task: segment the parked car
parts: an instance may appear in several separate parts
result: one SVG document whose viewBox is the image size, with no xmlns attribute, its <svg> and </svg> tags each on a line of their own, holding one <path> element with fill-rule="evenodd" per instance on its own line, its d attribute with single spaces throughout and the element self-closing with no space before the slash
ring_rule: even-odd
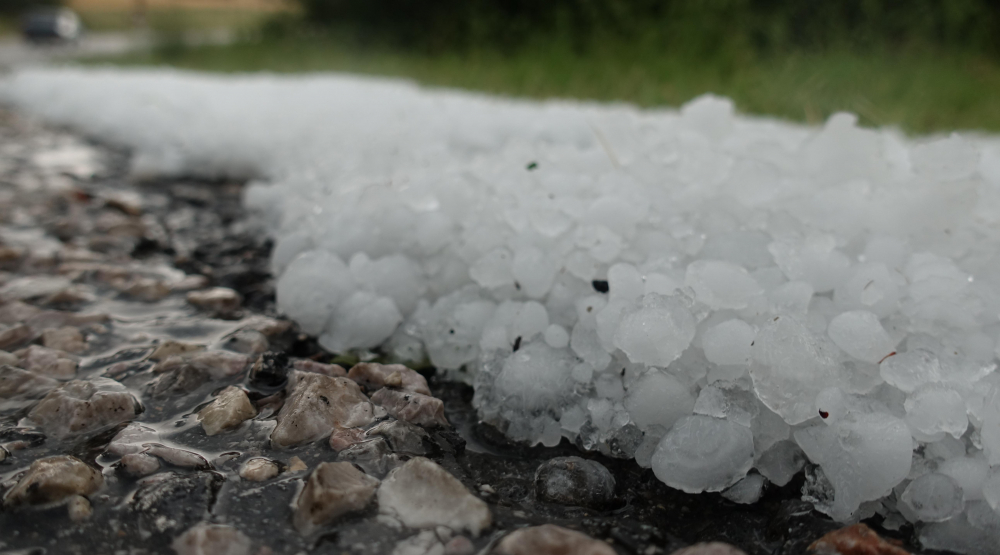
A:
<svg viewBox="0 0 1000 555">
<path fill-rule="evenodd" d="M 79 39 L 83 31 L 83 25 L 78 15 L 69 8 L 41 8 L 30 11 L 22 18 L 22 31 L 24 38 L 32 42 L 65 42 Z"/>
</svg>

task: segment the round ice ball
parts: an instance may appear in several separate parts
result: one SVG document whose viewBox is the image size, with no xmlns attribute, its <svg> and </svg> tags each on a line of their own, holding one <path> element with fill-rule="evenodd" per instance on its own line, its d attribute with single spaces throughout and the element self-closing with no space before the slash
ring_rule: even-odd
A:
<svg viewBox="0 0 1000 555">
<path fill-rule="evenodd" d="M 950 477 L 936 472 L 923 475 L 912 481 L 903 492 L 899 501 L 915 516 L 920 520 L 926 522 L 939 522 L 947 520 L 961 513 L 964 507 L 963 491 L 957 481 Z"/>
<path fill-rule="evenodd" d="M 671 487 L 690 493 L 713 492 L 722 491 L 742 479 L 752 467 L 754 450 L 752 433 L 748 428 L 729 421 L 701 415 L 694 415 L 680 419 L 661 441 L 653 455 L 652 467 L 656 477 Z"/>
</svg>

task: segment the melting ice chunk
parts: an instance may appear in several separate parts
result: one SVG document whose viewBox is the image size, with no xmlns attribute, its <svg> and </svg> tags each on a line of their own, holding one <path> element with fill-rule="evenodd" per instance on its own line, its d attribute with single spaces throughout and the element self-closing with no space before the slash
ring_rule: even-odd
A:
<svg viewBox="0 0 1000 555">
<path fill-rule="evenodd" d="M 850 414 L 844 418 L 827 426 L 821 425 L 798 430 L 794 434 L 795 440 L 811 460 L 819 465 L 835 490 L 835 498 L 830 506 L 817 506 L 818 509 L 841 521 L 849 519 L 859 508 L 861 503 L 878 499 L 886 495 L 909 474 L 912 460 L 912 442 L 908 428 L 903 421 L 888 414 L 880 413 Z"/>
<path fill-rule="evenodd" d="M 670 486 L 688 493 L 714 492 L 721 491 L 741 480 L 753 465 L 753 437 L 749 428 L 729 421 L 702 415 L 693 415 L 679 420 L 659 444 L 652 458 L 652 467 L 656 477 Z"/>
<path fill-rule="evenodd" d="M 764 404 L 783 418 L 789 424 L 798 424 L 816 416 L 814 401 L 822 389 L 838 386 L 840 379 L 839 368 L 828 347 L 802 323 L 789 316 L 777 316 L 762 329 L 756 337 L 752 351 L 753 357 L 750 373 L 756 393 Z"/>
<path fill-rule="evenodd" d="M 624 310 L 622 319 L 614 338 L 614 345 L 624 351 L 632 362 L 664 367 L 680 357 L 682 353 L 690 344 L 695 334 L 695 320 L 687 305 L 679 295 L 666 296 L 655 293 L 645 294 L 638 302 Z"/>
<path fill-rule="evenodd" d="M 939 522 L 947 520 L 961 513 L 964 508 L 963 490 L 953 478 L 940 473 L 929 473 L 919 477 L 910 483 L 900 496 L 901 509 L 905 512 L 909 512 L 919 520 L 926 522 Z"/>
<path fill-rule="evenodd" d="M 832 319 L 828 328 L 828 334 L 835 344 L 854 358 L 871 363 L 877 363 L 892 352 L 894 343 L 879 321 L 876 315 L 868 311 L 859 310 L 841 313 Z"/>
</svg>

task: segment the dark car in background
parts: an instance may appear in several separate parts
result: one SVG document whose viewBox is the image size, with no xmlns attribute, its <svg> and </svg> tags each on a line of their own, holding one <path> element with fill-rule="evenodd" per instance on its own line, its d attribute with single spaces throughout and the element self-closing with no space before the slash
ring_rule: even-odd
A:
<svg viewBox="0 0 1000 555">
<path fill-rule="evenodd" d="M 41 43 L 48 42 L 71 42 L 79 39 L 83 31 L 83 26 L 78 14 L 67 8 L 49 7 L 51 8 L 38 8 L 27 13 L 22 19 L 22 33 L 25 39 L 31 42 Z"/>
</svg>

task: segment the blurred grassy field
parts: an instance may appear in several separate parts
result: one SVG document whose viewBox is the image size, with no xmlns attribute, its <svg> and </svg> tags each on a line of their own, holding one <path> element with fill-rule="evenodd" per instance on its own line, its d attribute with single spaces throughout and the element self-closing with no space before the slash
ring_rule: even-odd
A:
<svg viewBox="0 0 1000 555">
<path fill-rule="evenodd" d="M 831 113 L 844 110 L 857 113 L 865 125 L 895 125 L 915 134 L 960 129 L 1000 132 L 1000 63 L 976 56 L 927 51 L 853 53 L 848 51 L 778 55 L 767 57 L 739 56 L 711 59 L 693 59 L 678 53 L 644 50 L 635 46 L 610 44 L 581 56 L 554 41 L 506 55 L 488 51 L 434 56 L 391 49 L 361 49 L 329 34 L 243 40 L 232 45 L 158 49 L 96 62 L 126 65 L 162 65 L 218 72 L 292 72 L 339 71 L 410 78 L 426 85 L 461 88 L 505 95 L 536 98 L 569 98 L 628 102 L 643 106 L 677 106 L 701 93 L 712 92 L 733 98 L 740 111 L 814 123 L 822 122 Z"/>
</svg>

